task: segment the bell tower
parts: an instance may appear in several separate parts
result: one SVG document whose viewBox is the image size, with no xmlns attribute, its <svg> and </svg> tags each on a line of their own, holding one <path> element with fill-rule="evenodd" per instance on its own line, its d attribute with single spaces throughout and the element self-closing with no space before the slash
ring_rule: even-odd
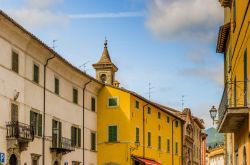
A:
<svg viewBox="0 0 250 165">
<path fill-rule="evenodd" d="M 118 70 L 118 68 L 113 64 L 109 55 L 108 49 L 107 46 L 108 44 L 106 39 L 105 38 L 104 49 L 102 55 L 98 63 L 94 64 L 93 65 L 96 71 L 96 79 L 106 84 L 112 85 L 116 85 L 114 84 L 115 80 L 115 72 L 119 71 Z"/>
</svg>

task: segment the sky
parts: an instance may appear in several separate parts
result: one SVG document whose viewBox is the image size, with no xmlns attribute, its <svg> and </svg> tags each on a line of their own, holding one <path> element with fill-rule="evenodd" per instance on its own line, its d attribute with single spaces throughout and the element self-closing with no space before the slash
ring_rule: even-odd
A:
<svg viewBox="0 0 250 165">
<path fill-rule="evenodd" d="M 0 9 L 8 14 L 27 29 L 51 47 L 53 46 L 53 40 L 57 40 L 54 45 L 56 51 L 74 65 L 83 70 L 84 67 L 79 67 L 85 64 L 85 69 L 88 74 L 95 76 L 95 72 L 92 65 L 98 61 L 102 53 L 105 36 L 108 41 L 108 49 L 113 62 L 119 69 L 116 75 L 116 79 L 121 83 L 121 87 L 134 91 L 148 99 L 149 87 L 149 81 L 151 84 L 151 100 L 178 110 L 182 110 L 182 103 L 184 103 L 184 107 L 191 108 L 193 115 L 203 119 L 207 128 L 212 126 L 212 121 L 209 115 L 210 108 L 214 105 L 218 108 L 221 98 L 223 90 L 223 54 L 216 54 L 217 35 L 220 27 L 223 23 L 223 10 L 217 0 L 100 0 L 0 0 Z"/>
</svg>

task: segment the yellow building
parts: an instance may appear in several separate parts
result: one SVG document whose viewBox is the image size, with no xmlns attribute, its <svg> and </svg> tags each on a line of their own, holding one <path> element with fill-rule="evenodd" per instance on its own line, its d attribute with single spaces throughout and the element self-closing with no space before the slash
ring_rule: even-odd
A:
<svg viewBox="0 0 250 165">
<path fill-rule="evenodd" d="M 98 129 L 98 134 L 97 138 L 98 146 L 98 165 L 129 165 L 136 164 L 134 165 L 147 164 L 156 165 L 160 164 L 165 165 L 182 165 L 182 132 L 183 120 L 179 117 L 170 112 L 170 108 L 164 107 L 152 102 L 133 92 L 126 90 L 123 88 L 119 88 L 119 83 L 115 79 L 115 73 L 117 69 L 110 59 L 107 48 L 107 44 L 105 44 L 104 50 L 100 61 L 93 66 L 98 69 L 97 76 L 101 82 L 113 82 L 113 84 L 107 83 L 101 90 L 98 97 L 98 117 L 97 121 Z"/>
<path fill-rule="evenodd" d="M 208 150 L 208 165 L 224 165 L 224 146 L 217 146 Z"/>
<path fill-rule="evenodd" d="M 246 165 L 250 158 L 250 141 L 249 134 L 250 130 L 249 113 L 249 96 L 250 92 L 248 76 L 250 72 L 248 65 L 250 61 L 248 56 L 250 48 L 250 43 L 249 39 L 250 29 L 249 25 L 250 19 L 250 13 L 249 8 L 250 4 L 250 0 L 219 0 L 224 9 L 225 16 L 224 25 L 220 28 L 217 45 L 217 53 L 224 53 L 225 64 L 224 73 L 225 87 L 221 102 L 219 109 L 219 116 L 218 129 L 220 133 L 226 133 L 225 140 L 226 163 L 230 165 L 233 164 L 238 165 Z"/>
</svg>

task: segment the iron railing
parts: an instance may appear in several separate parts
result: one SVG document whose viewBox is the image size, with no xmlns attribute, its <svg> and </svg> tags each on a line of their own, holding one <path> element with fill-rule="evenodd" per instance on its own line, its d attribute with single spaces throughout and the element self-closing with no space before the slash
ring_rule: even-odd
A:
<svg viewBox="0 0 250 165">
<path fill-rule="evenodd" d="M 6 126 L 7 130 L 7 133 L 6 138 L 9 139 L 16 139 L 20 142 L 24 142 L 33 141 L 34 139 L 34 130 L 32 126 L 16 121 L 9 121 L 11 122 L 7 122 Z"/>
<path fill-rule="evenodd" d="M 250 102 L 248 98 L 249 98 L 248 93 L 249 89 L 249 82 L 247 81 L 238 81 L 234 82 L 227 82 L 225 85 L 224 91 L 222 97 L 219 107 L 218 112 L 218 116 L 219 122 L 221 121 L 227 111 L 227 109 L 234 109 L 247 108 L 250 106 Z"/>
<path fill-rule="evenodd" d="M 51 150 L 54 151 L 58 152 L 59 153 L 67 153 L 75 150 L 75 147 L 70 144 L 72 143 L 71 139 L 70 139 L 63 137 L 52 137 L 52 141 Z"/>
</svg>

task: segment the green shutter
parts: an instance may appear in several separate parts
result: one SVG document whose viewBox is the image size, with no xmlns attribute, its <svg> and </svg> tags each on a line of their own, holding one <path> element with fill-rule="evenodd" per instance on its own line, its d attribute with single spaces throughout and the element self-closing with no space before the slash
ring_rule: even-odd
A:
<svg viewBox="0 0 250 165">
<path fill-rule="evenodd" d="M 150 148 L 151 144 L 151 134 L 152 133 L 148 132 L 148 145 Z"/>
<path fill-rule="evenodd" d="M 75 130 L 75 129 L 72 125 L 71 128 L 71 146 L 75 146 L 76 144 Z"/>
<path fill-rule="evenodd" d="M 38 117 L 38 136 L 42 136 L 42 122 L 43 124 L 42 119 L 42 114 L 39 114 Z"/>
<path fill-rule="evenodd" d="M 136 128 L 136 142 L 137 142 L 141 141 L 139 139 L 139 128 Z"/>
<path fill-rule="evenodd" d="M 59 94 L 59 79 L 55 77 L 55 93 L 58 94 Z"/>
<path fill-rule="evenodd" d="M 59 146 L 62 147 L 62 140 L 61 142 L 62 138 L 62 126 L 61 122 L 57 122 L 59 123 Z"/>
<path fill-rule="evenodd" d="M 34 118 L 34 112 L 32 111 L 30 111 L 30 126 L 31 126 L 35 127 Z"/>
<path fill-rule="evenodd" d="M 34 75 L 33 80 L 34 82 L 39 83 L 39 68 L 35 63 L 34 66 L 34 71 L 33 75 L 34 73 L 33 77 Z"/>
<path fill-rule="evenodd" d="M 19 72 L 19 63 L 18 54 L 16 52 L 12 52 L 12 70 L 17 73 Z"/>
<path fill-rule="evenodd" d="M 74 88 L 73 89 L 73 102 L 77 104 L 78 104 L 78 90 Z"/>
<path fill-rule="evenodd" d="M 91 150 L 95 151 L 96 149 L 96 134 L 95 133 L 91 133 Z"/>
<path fill-rule="evenodd" d="M 78 147 L 81 147 L 81 130 L 82 129 L 78 128 Z"/>
<path fill-rule="evenodd" d="M 91 100 L 91 109 L 94 113 L 95 111 L 96 106 L 96 102 L 95 98 L 92 97 Z"/>
<path fill-rule="evenodd" d="M 171 140 L 167 139 L 167 152 L 170 152 L 170 141 Z"/>
<path fill-rule="evenodd" d="M 18 105 L 14 104 L 11 104 L 11 121 L 18 121 Z"/>
<path fill-rule="evenodd" d="M 112 142 L 116 142 L 117 140 L 117 126 L 109 126 L 109 141 Z"/>
</svg>

